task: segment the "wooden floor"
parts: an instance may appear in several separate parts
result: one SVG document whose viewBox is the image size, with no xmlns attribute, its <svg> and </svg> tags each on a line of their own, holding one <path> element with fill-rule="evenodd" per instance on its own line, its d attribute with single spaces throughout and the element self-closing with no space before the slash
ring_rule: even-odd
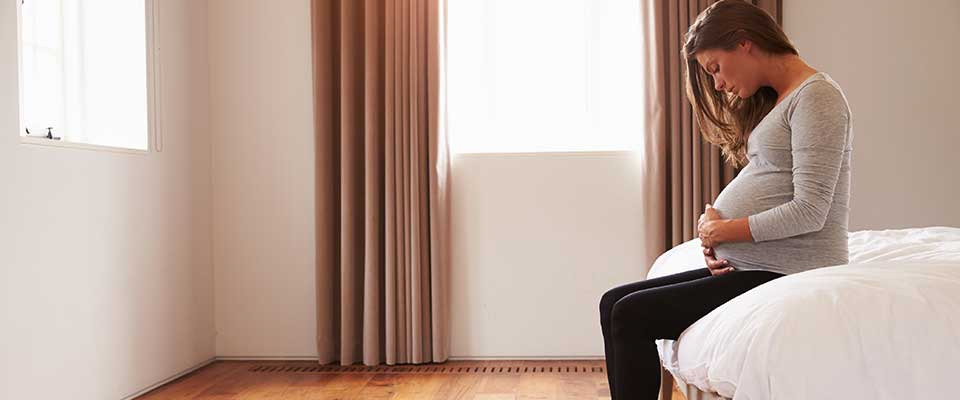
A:
<svg viewBox="0 0 960 400">
<path fill-rule="evenodd" d="M 609 390 L 603 361 L 453 361 L 437 364 L 368 367 L 357 365 L 351 367 L 323 366 L 313 362 L 241 361 L 218 361 L 147 393 L 137 399 L 214 399 L 219 400 L 238 399 L 361 399 L 366 400 L 389 399 L 422 399 L 509 400 L 610 399 Z M 675 391 L 673 399 L 683 400 L 682 396 Z"/>
</svg>

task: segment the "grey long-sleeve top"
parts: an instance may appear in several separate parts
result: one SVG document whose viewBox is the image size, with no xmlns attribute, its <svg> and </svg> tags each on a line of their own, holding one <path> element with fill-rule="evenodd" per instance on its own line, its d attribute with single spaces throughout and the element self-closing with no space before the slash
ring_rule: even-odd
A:
<svg viewBox="0 0 960 400">
<path fill-rule="evenodd" d="M 850 109 L 844 94 L 837 83 L 825 73 L 819 72 L 808 78 L 770 111 L 749 135 L 747 149 L 749 162 L 741 171 L 719 194 L 714 206 L 723 218 L 747 218 L 754 242 L 730 242 L 717 245 L 714 250 L 718 258 L 725 259 L 738 270 L 765 270 L 791 274 L 821 267 L 848 263 L 848 226 L 850 175 L 853 134 Z"/>
</svg>

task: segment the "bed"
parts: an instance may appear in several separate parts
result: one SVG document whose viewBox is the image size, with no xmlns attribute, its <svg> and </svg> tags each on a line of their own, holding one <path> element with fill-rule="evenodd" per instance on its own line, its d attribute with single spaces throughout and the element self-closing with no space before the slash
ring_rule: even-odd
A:
<svg viewBox="0 0 960 400">
<path fill-rule="evenodd" d="M 932 399 L 959 398 L 960 366 L 960 228 L 928 227 L 905 229 L 856 231 L 849 234 L 849 264 L 816 269 L 794 274 L 765 283 L 725 303 L 687 328 L 677 340 L 656 341 L 664 369 L 662 399 L 669 399 L 673 382 L 688 400 L 891 399 Z M 652 278 L 705 267 L 698 238 L 672 248 L 657 259 L 647 276 Z"/>
</svg>

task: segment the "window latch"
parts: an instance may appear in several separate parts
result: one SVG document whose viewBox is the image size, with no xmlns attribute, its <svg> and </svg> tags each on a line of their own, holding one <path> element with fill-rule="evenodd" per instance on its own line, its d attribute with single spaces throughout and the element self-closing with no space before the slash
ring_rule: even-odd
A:
<svg viewBox="0 0 960 400">
<path fill-rule="evenodd" d="M 31 132 L 30 132 L 29 128 L 25 128 L 26 136 L 27 137 L 39 137 L 54 140 L 61 140 L 61 137 L 59 137 L 53 136 L 52 131 L 53 127 L 49 127 L 47 128 L 48 132 L 47 135 L 43 136 L 31 136 Z"/>
<path fill-rule="evenodd" d="M 52 131 L 53 127 L 49 127 L 47 128 L 48 132 L 47 135 L 41 137 L 44 138 L 54 140 L 61 140 L 61 137 L 53 136 Z M 30 133 L 29 128 L 25 128 L 26 132 L 26 136 L 30 137 Z"/>
</svg>

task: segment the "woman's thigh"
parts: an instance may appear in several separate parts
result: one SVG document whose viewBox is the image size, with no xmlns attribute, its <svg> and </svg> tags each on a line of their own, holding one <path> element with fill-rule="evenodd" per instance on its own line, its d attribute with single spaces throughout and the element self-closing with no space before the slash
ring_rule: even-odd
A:
<svg viewBox="0 0 960 400">
<path fill-rule="evenodd" d="M 756 270 L 742 271 L 735 270 L 724 274 L 638 290 L 624 296 L 614 304 L 611 317 L 615 329 L 632 331 L 632 335 L 638 335 L 648 339 L 677 339 L 685 329 L 714 309 L 737 296 L 755 287 L 786 275 L 777 272 Z"/>
<path fill-rule="evenodd" d="M 609 316 L 615 303 L 625 296 L 634 292 L 646 289 L 699 279 L 711 276 L 708 268 L 702 268 L 664 276 L 652 279 L 643 280 L 615 287 L 607 291 L 602 297 L 600 303 L 600 308 L 601 316 Z"/>
</svg>

